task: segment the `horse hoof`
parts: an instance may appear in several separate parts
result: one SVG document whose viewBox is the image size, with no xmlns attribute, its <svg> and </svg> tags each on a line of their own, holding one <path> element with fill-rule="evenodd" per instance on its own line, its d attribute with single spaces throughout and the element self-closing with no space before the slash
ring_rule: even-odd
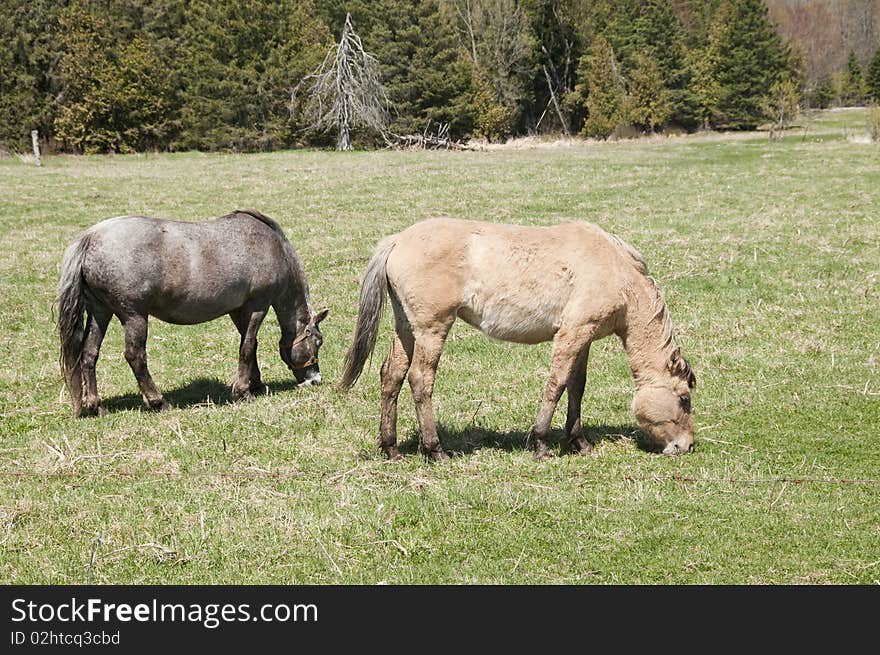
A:
<svg viewBox="0 0 880 655">
<path fill-rule="evenodd" d="M 259 384 L 257 385 L 252 385 L 249 390 L 251 395 L 256 396 L 269 395 L 270 391 L 268 386 L 264 384 Z"/>
<path fill-rule="evenodd" d="M 581 437 L 570 440 L 569 447 L 574 454 L 580 456 L 586 456 L 593 455 L 594 453 L 592 446 L 585 438 Z"/>
<path fill-rule="evenodd" d="M 450 456 L 441 448 L 438 448 L 427 453 L 427 457 L 431 460 L 436 462 L 449 460 Z"/>
<path fill-rule="evenodd" d="M 149 408 L 153 411 L 160 412 L 164 412 L 169 410 L 173 407 L 164 399 L 160 399 L 159 401 L 149 402 Z"/>
<path fill-rule="evenodd" d="M 99 404 L 92 406 L 84 406 L 82 411 L 79 417 L 99 417 L 103 416 L 107 414 L 107 410 Z"/>
<path fill-rule="evenodd" d="M 398 461 L 403 459 L 403 456 L 400 452 L 396 445 L 389 447 L 382 449 L 386 459 L 393 461 Z"/>
<path fill-rule="evenodd" d="M 533 453 L 533 459 L 536 461 L 542 461 L 546 459 L 549 453 L 549 450 L 546 444 L 540 441 L 538 441 L 535 446 Z"/>
</svg>

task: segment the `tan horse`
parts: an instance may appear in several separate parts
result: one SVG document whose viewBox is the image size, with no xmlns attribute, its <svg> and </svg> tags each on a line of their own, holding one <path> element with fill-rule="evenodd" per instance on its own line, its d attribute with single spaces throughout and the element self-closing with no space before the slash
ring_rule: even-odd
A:
<svg viewBox="0 0 880 655">
<path fill-rule="evenodd" d="M 420 452 L 435 459 L 446 459 L 438 437 L 431 404 L 435 374 L 445 338 L 457 316 L 494 339 L 529 344 L 553 341 L 551 368 L 540 410 L 532 430 L 536 459 L 547 456 L 550 422 L 563 391 L 568 390 L 568 408 L 565 432 L 571 446 L 582 454 L 592 450 L 582 431 L 580 415 L 590 343 L 614 333 L 623 341 L 636 386 L 632 408 L 641 427 L 664 454 L 690 453 L 695 448 L 690 395 L 696 381 L 693 371 L 676 346 L 667 307 L 641 255 L 625 242 L 590 223 L 580 222 L 548 227 L 532 227 L 447 219 L 422 221 L 380 242 L 363 278 L 355 336 L 347 354 L 341 386 L 349 389 L 355 382 L 374 347 L 386 294 L 391 298 L 397 333 L 381 371 L 381 409 L 379 445 L 388 458 L 400 457 L 396 438 L 397 398 L 407 371 L 420 428 Z"/>
</svg>

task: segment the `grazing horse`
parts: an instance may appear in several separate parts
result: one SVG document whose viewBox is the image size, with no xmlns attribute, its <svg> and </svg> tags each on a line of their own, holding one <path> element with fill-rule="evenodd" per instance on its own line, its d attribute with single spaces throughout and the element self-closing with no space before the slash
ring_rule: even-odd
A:
<svg viewBox="0 0 880 655">
<path fill-rule="evenodd" d="M 329 311 L 313 312 L 307 281 L 298 256 L 276 221 L 254 210 L 242 210 L 205 222 L 183 222 L 135 216 L 112 217 L 89 228 L 72 242 L 63 256 L 57 299 L 61 345 L 60 366 L 71 396 L 75 416 L 104 414 L 97 391 L 95 366 L 109 322 L 115 314 L 125 331 L 125 355 L 148 408 L 162 411 L 170 407 L 156 387 L 147 367 L 146 350 L 148 315 L 170 323 L 187 325 L 207 322 L 228 313 L 241 335 L 238 367 L 231 391 L 236 400 L 267 392 L 257 362 L 257 333 L 270 306 L 274 308 L 281 328 L 280 355 L 299 383 L 309 385 L 321 383 L 318 354 L 322 338 L 319 325 Z"/>
<path fill-rule="evenodd" d="M 676 345 L 668 309 L 641 255 L 625 242 L 590 223 L 580 222 L 548 227 L 530 227 L 440 218 L 421 222 L 381 241 L 366 269 L 361 288 L 357 323 L 340 386 L 345 389 L 353 386 L 374 347 L 386 294 L 391 298 L 397 332 L 381 370 L 381 403 L 379 446 L 388 458 L 400 458 L 396 436 L 397 398 L 407 372 L 419 424 L 421 453 L 434 459 L 446 459 L 438 437 L 430 399 L 443 343 L 457 316 L 495 339 L 530 344 L 552 340 L 552 362 L 541 406 L 531 433 L 537 460 L 547 456 L 550 421 L 564 390 L 569 391 L 565 434 L 574 450 L 586 454 L 592 450 L 581 429 L 581 408 L 590 343 L 614 333 L 623 341 L 636 386 L 632 407 L 639 424 L 657 448 L 667 455 L 693 451 L 694 437 L 690 395 L 697 380 Z"/>
</svg>

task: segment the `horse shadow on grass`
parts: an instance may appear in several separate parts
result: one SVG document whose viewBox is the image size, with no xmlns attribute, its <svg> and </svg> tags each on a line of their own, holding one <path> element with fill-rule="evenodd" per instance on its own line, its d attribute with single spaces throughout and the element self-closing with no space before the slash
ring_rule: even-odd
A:
<svg viewBox="0 0 880 655">
<path fill-rule="evenodd" d="M 437 430 L 440 441 L 445 451 L 451 456 L 472 454 L 483 449 L 492 449 L 510 452 L 529 450 L 532 446 L 529 442 L 530 430 L 519 430 L 503 432 L 488 429 L 475 425 L 471 425 L 465 428 L 448 428 L 438 423 Z M 649 443 L 645 435 L 633 425 L 599 425 L 584 427 L 584 434 L 588 441 L 595 447 L 604 441 L 615 442 L 627 439 L 634 440 L 638 448 L 646 452 L 654 452 L 655 448 Z M 552 449 L 558 447 L 559 454 L 564 455 L 570 452 L 564 430 L 551 430 L 547 440 Z M 400 452 L 404 454 L 418 454 L 419 438 L 418 430 L 413 430 L 399 445 Z"/>
<path fill-rule="evenodd" d="M 187 408 L 201 406 L 226 405 L 234 403 L 231 392 L 231 385 L 214 378 L 201 377 L 190 381 L 181 386 L 166 390 L 161 390 L 165 399 L 175 408 Z M 101 402 L 103 407 L 110 412 L 141 409 L 147 411 L 140 393 L 127 394 L 102 398 Z M 279 380 L 266 383 L 272 394 L 296 389 L 298 385 L 295 380 Z"/>
</svg>

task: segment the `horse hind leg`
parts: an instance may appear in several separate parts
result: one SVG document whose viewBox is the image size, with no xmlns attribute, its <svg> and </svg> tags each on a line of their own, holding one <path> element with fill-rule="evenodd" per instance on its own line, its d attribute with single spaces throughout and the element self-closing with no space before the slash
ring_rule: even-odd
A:
<svg viewBox="0 0 880 655">
<path fill-rule="evenodd" d="M 102 416 L 107 412 L 100 403 L 97 386 L 96 373 L 96 363 L 99 356 L 100 348 L 106 333 L 108 325 L 112 317 L 112 313 L 104 307 L 90 307 L 86 324 L 86 333 L 81 360 L 82 375 L 84 383 L 85 393 L 83 415 Z"/>
<path fill-rule="evenodd" d="M 432 395 L 436 372 L 444 342 L 454 318 L 447 323 L 437 326 L 416 336 L 411 367 L 408 376 L 420 429 L 420 453 L 434 460 L 444 460 L 448 458 L 439 441 L 432 405 Z"/>
<path fill-rule="evenodd" d="M 124 355 L 132 370 L 137 381 L 145 402 L 150 409 L 161 411 L 169 410 L 171 406 L 163 397 L 156 387 L 147 367 L 146 347 L 147 333 L 147 317 L 142 315 L 130 315 L 120 319 L 123 325 L 125 337 L 125 348 Z"/>
<path fill-rule="evenodd" d="M 568 398 L 568 405 L 565 432 L 568 442 L 569 448 L 574 452 L 581 455 L 587 455 L 592 453 L 592 447 L 588 440 L 584 437 L 581 422 L 581 414 L 582 402 L 586 381 L 586 368 L 589 351 L 589 344 L 576 362 L 568 383 L 566 387 Z"/>
<path fill-rule="evenodd" d="M 408 325 L 398 323 L 396 333 L 388 354 L 382 366 L 380 375 L 381 387 L 381 397 L 379 439 L 379 447 L 388 459 L 400 459 L 401 455 L 397 445 L 397 435 L 396 431 L 398 399 L 403 382 L 409 370 L 413 353 L 414 339 Z"/>
</svg>

